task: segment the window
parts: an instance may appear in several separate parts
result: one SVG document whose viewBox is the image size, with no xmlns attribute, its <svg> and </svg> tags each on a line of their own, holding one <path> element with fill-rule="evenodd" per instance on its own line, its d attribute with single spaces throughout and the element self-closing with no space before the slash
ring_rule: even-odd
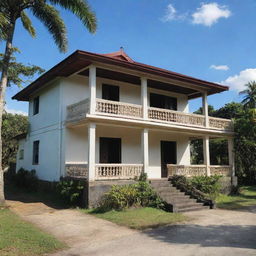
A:
<svg viewBox="0 0 256 256">
<path fill-rule="evenodd" d="M 19 152 L 19 160 L 23 160 L 24 158 L 24 149 L 20 149 Z"/>
<path fill-rule="evenodd" d="M 163 95 L 152 93 L 150 95 L 150 106 L 153 107 L 160 108 L 164 109 L 177 110 L 177 99 L 173 97 Z"/>
<path fill-rule="evenodd" d="M 33 165 L 35 165 L 39 164 L 39 143 L 40 141 L 38 140 L 36 141 L 34 141 L 33 144 Z"/>
<path fill-rule="evenodd" d="M 100 140 L 100 163 L 121 163 L 121 138 L 109 138 L 101 137 Z"/>
<path fill-rule="evenodd" d="M 115 101 L 119 101 L 119 88 L 118 86 L 103 84 L 102 87 L 102 99 L 110 100 Z"/>
<path fill-rule="evenodd" d="M 39 96 L 35 97 L 37 98 L 34 98 L 33 103 L 33 115 L 35 115 L 39 113 Z"/>
</svg>

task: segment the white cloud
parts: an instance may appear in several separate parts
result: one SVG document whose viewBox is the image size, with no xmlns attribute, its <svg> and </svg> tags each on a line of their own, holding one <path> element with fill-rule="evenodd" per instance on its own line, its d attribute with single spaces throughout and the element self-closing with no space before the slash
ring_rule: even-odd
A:
<svg viewBox="0 0 256 256">
<path fill-rule="evenodd" d="M 226 80 L 221 82 L 221 84 L 228 85 L 234 90 L 241 91 L 245 89 L 245 84 L 251 81 L 256 81 L 256 68 L 252 69 L 251 67 L 251 69 L 247 69 L 243 70 L 238 74 L 233 76 L 228 77 Z"/>
<path fill-rule="evenodd" d="M 213 2 L 213 3 L 204 4 L 203 2 L 199 8 L 197 8 L 196 12 L 192 14 L 192 23 L 197 24 L 199 24 L 207 26 L 211 26 L 216 23 L 217 23 L 220 18 L 226 18 L 230 17 L 231 13 L 231 12 L 226 6 L 222 6 L 217 3 Z"/>
<path fill-rule="evenodd" d="M 16 114 L 27 116 L 28 116 L 28 113 L 25 112 L 20 110 L 10 109 L 7 107 L 5 107 L 5 110 L 7 113 Z"/>
<path fill-rule="evenodd" d="M 226 71 L 230 69 L 229 68 L 227 65 L 211 65 L 210 67 L 211 69 L 220 70 Z"/>
<path fill-rule="evenodd" d="M 165 14 L 162 18 L 161 20 L 164 22 L 172 21 L 175 20 L 184 19 L 185 17 L 185 15 L 181 15 L 177 14 L 177 12 L 175 8 L 172 4 L 169 4 L 166 9 L 166 13 Z"/>
</svg>

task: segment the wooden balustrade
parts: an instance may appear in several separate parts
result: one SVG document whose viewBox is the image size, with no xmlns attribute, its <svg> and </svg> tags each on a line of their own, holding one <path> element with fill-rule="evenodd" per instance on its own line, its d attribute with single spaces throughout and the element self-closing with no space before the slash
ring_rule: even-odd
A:
<svg viewBox="0 0 256 256">
<path fill-rule="evenodd" d="M 207 174 L 207 170 L 206 165 L 177 165 L 169 164 L 167 165 L 168 171 L 168 176 L 179 175 L 188 176 L 186 177 L 201 176 L 206 176 Z M 230 176 L 231 174 L 231 170 L 232 170 L 231 166 L 220 166 L 222 165 L 214 166 L 212 165 L 208 168 L 210 168 L 210 174 L 213 175 L 217 175 Z"/>
<path fill-rule="evenodd" d="M 120 116 L 138 118 L 142 118 L 142 106 L 138 105 L 125 103 L 121 102 L 106 100 L 101 99 L 97 99 L 96 102 L 96 112 L 100 113 L 104 113 L 109 115 L 116 115 Z"/>
<path fill-rule="evenodd" d="M 81 178 L 87 178 L 88 176 L 88 165 L 83 163 L 66 163 L 65 167 L 66 169 L 66 176 L 70 177 Z"/>
<path fill-rule="evenodd" d="M 209 127 L 211 128 L 223 130 L 231 130 L 232 132 L 233 128 L 233 125 L 232 120 L 220 118 L 213 117 L 209 117 Z"/>
<path fill-rule="evenodd" d="M 80 120 L 86 118 L 86 115 L 89 111 L 89 99 L 85 99 L 77 103 L 67 106 L 67 121 Z"/>
<path fill-rule="evenodd" d="M 163 109 L 150 107 L 149 110 L 148 114 L 150 119 L 164 121 L 169 122 L 173 122 L 177 123 L 182 124 L 193 126 L 199 126 L 203 127 L 205 124 L 205 118 L 203 115 L 191 114 L 176 111 L 172 110 Z"/>
<path fill-rule="evenodd" d="M 119 179 L 133 179 L 136 177 L 140 176 L 140 175 L 143 171 L 143 165 L 141 164 L 96 164 L 95 167 L 95 178 L 96 180 Z"/>
</svg>

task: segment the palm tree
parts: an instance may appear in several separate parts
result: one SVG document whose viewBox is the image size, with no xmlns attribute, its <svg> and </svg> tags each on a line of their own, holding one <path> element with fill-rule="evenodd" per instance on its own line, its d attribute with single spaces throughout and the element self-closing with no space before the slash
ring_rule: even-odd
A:
<svg viewBox="0 0 256 256">
<path fill-rule="evenodd" d="M 67 45 L 66 28 L 64 22 L 55 7 L 55 6 L 59 6 L 70 11 L 78 17 L 86 28 L 92 33 L 96 32 L 97 23 L 95 14 L 92 12 L 87 0 L 0 0 L 0 40 L 6 41 L 6 45 L 3 60 L 3 64 L 1 73 L 0 94 L 0 133 L 1 135 L 2 119 L 4 104 L 5 93 L 8 81 L 8 70 L 12 53 L 12 43 L 14 35 L 15 27 L 17 20 L 20 19 L 24 27 L 32 37 L 35 37 L 36 33 L 31 21 L 26 12 L 28 10 L 43 23 L 53 38 L 60 51 L 64 53 L 67 49 Z M 2 155 L 2 141 L 0 135 L 0 205 L 5 203 L 4 195 L 3 182 Z"/>
<path fill-rule="evenodd" d="M 252 82 L 249 82 L 245 85 L 247 88 L 238 94 L 245 95 L 243 101 L 242 99 L 242 104 L 247 108 L 251 109 L 255 109 L 256 107 L 256 82 L 254 81 L 250 81 Z"/>
</svg>

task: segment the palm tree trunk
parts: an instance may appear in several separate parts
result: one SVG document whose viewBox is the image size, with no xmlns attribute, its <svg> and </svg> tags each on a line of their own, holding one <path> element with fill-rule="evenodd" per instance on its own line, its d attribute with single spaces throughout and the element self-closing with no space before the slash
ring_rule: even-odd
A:
<svg viewBox="0 0 256 256">
<path fill-rule="evenodd" d="M 9 25 L 8 29 L 8 33 L 6 42 L 6 46 L 3 60 L 3 64 L 1 77 L 0 88 L 0 135 L 1 133 L 0 140 L 0 205 L 4 205 L 5 203 L 4 190 L 4 181 L 2 163 L 2 118 L 4 107 L 5 94 L 8 80 L 8 69 L 12 52 L 12 44 L 15 26 L 15 22 L 11 22 Z"/>
</svg>

